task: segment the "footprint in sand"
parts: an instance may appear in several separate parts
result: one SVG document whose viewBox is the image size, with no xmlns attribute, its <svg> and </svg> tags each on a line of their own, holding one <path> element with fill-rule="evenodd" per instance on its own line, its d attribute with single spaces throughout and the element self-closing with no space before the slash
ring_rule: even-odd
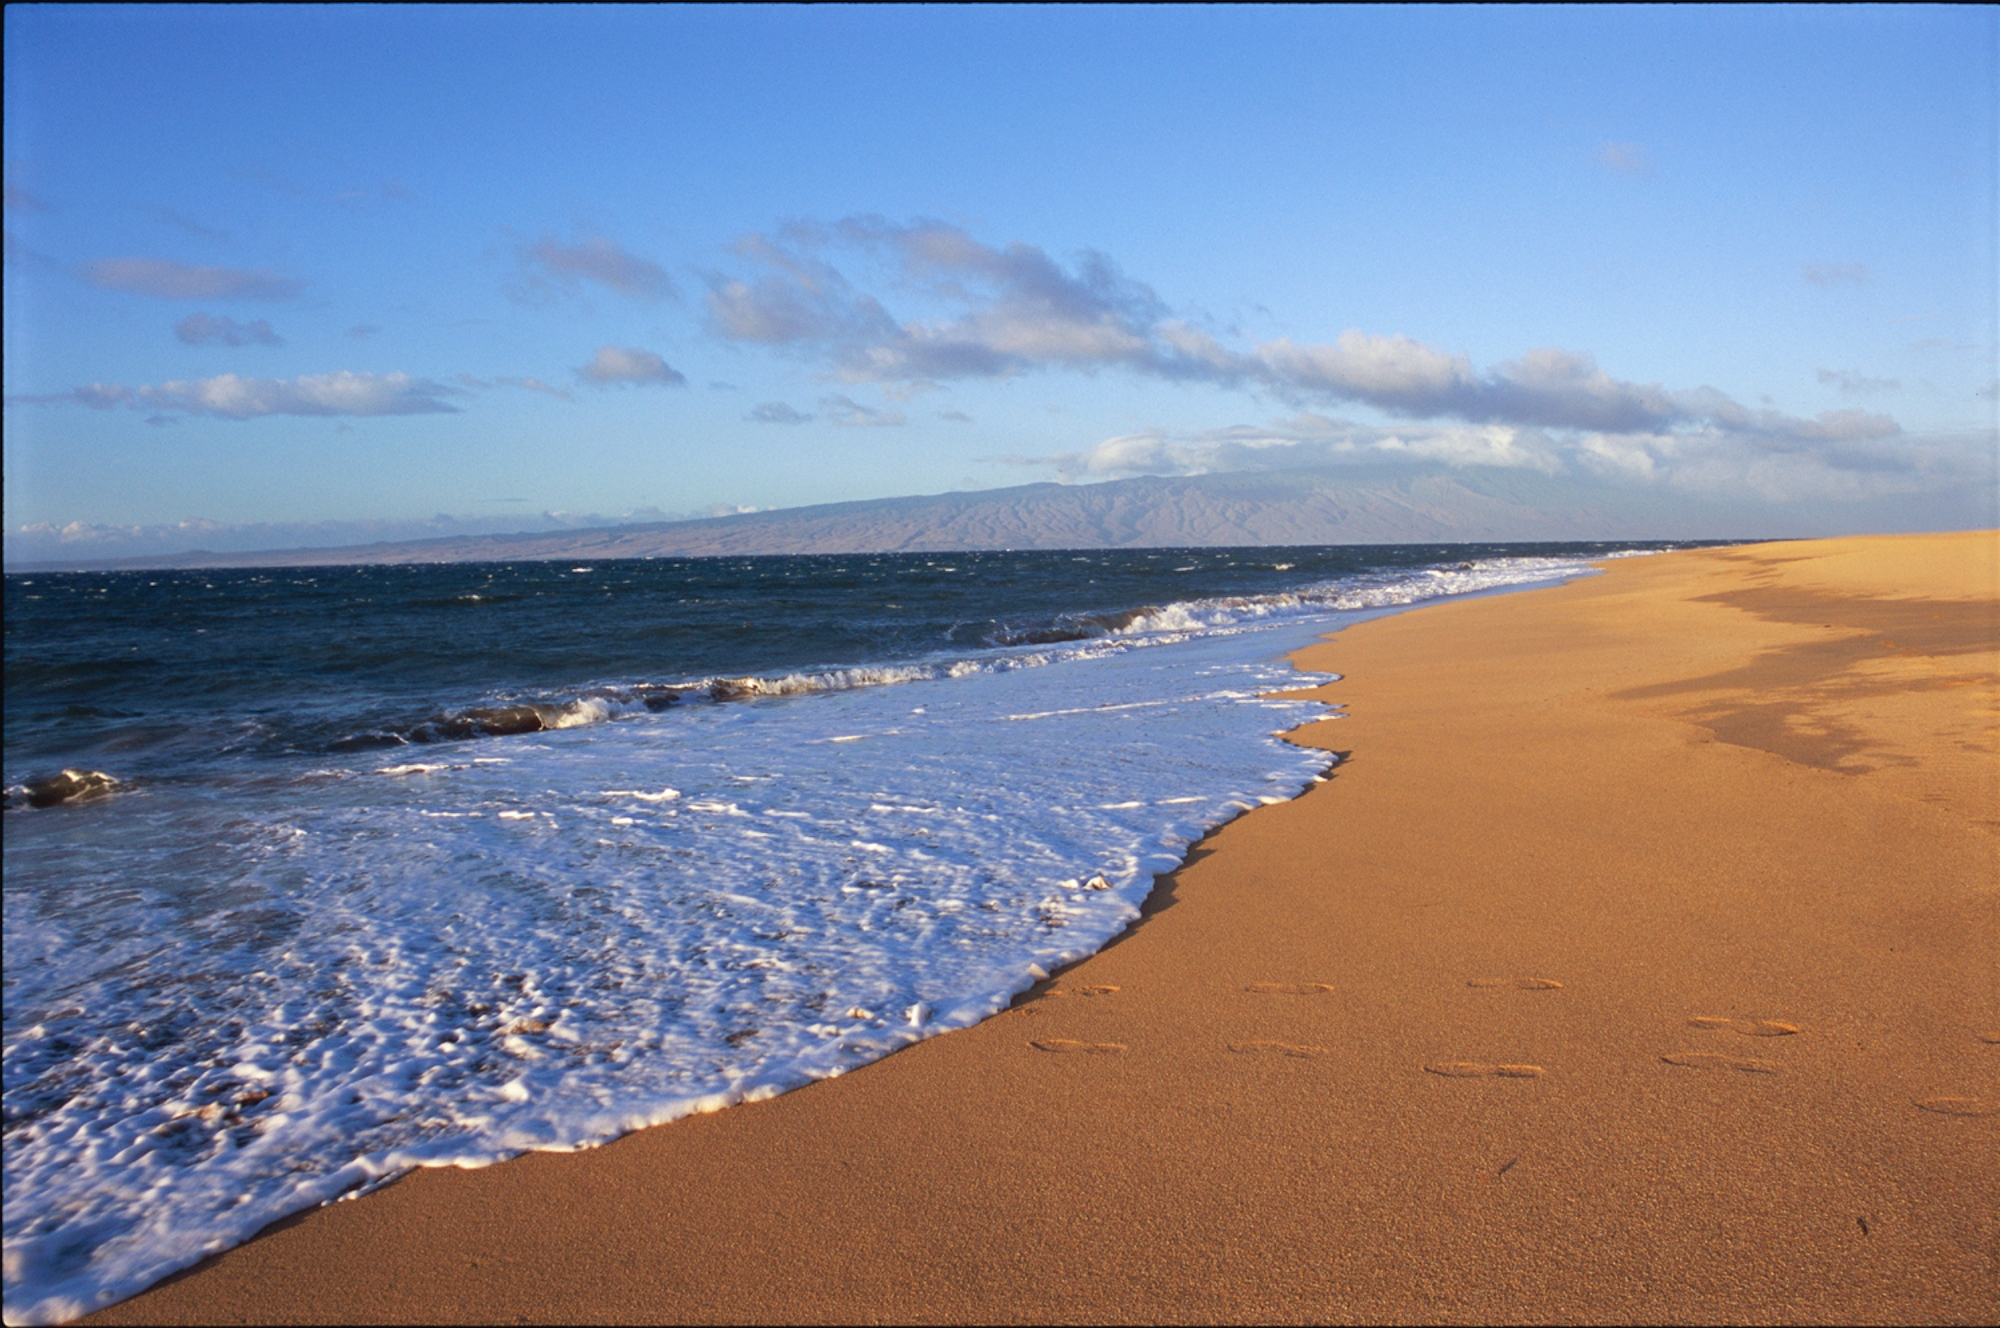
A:
<svg viewBox="0 0 2000 1328">
<path fill-rule="evenodd" d="M 1427 1073 L 1454 1078 L 1495 1078 L 1528 1079 L 1543 1077 L 1546 1072 L 1543 1067 L 1526 1064 L 1491 1064 L 1472 1062 L 1443 1062 L 1427 1064 L 1423 1068 Z"/>
<path fill-rule="evenodd" d="M 1107 995 L 1119 992 L 1121 988 L 1115 985 L 1093 985 L 1049 991 L 1047 995 L 1053 997 L 1065 997 L 1076 996 L 1091 997 Z"/>
<path fill-rule="evenodd" d="M 1248 985 L 1245 990 L 1252 993 L 1265 994 L 1311 995 L 1335 991 L 1336 987 L 1332 984 L 1315 982 L 1285 983 L 1273 982 L 1260 982 Z"/>
<path fill-rule="evenodd" d="M 1973 1097 L 1942 1096 L 1920 1100 L 1915 1103 L 1922 1110 L 1939 1114 L 1964 1117 L 1983 1117 L 2000 1115 L 2000 1103 Z"/>
<path fill-rule="evenodd" d="M 1660 1059 L 1666 1064 L 1694 1069 L 1726 1068 L 1746 1073 L 1763 1074 L 1779 1074 L 1781 1068 L 1773 1061 L 1750 1058 L 1739 1058 L 1719 1053 L 1686 1051 L 1663 1054 Z"/>
<path fill-rule="evenodd" d="M 1059 1054 L 1123 1054 L 1129 1049 L 1123 1044 L 1104 1042 L 1085 1042 L 1066 1039 L 1041 1039 L 1030 1041 L 1029 1045 L 1043 1052 Z"/>
<path fill-rule="evenodd" d="M 1322 1047 L 1292 1044 L 1279 1041 L 1260 1040 L 1228 1044 L 1230 1051 L 1237 1054 L 1310 1058 L 1325 1054 L 1327 1049 Z"/>
<path fill-rule="evenodd" d="M 1744 1019 L 1710 1016 L 1695 1016 L 1687 1021 L 1690 1026 L 1706 1029 L 1731 1031 L 1742 1035 L 1762 1038 L 1792 1036 L 1801 1033 L 1802 1029 L 1795 1025 L 1774 1020 Z"/>
<path fill-rule="evenodd" d="M 1564 984 L 1556 979 L 1536 977 L 1518 977 L 1516 978 L 1477 978 L 1468 980 L 1466 985 L 1470 988 L 1532 990 L 1558 990 L 1563 988 Z"/>
</svg>

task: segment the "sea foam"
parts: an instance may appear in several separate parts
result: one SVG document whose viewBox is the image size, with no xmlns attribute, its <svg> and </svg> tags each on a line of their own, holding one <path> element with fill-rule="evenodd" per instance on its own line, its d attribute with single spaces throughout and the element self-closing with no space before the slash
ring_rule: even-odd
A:
<svg viewBox="0 0 2000 1328">
<path fill-rule="evenodd" d="M 8 827 L 9 866 L 44 883 L 7 900 L 6 1313 L 9 1322 L 55 1322 L 124 1297 L 289 1213 L 425 1165 L 483 1165 L 526 1150 L 589 1148 L 633 1129 L 778 1093 L 993 1014 L 1036 979 L 1095 950 L 1134 919 L 1149 888 L 1203 834 L 1245 810 L 1297 795 L 1332 759 L 1272 735 L 1326 713 L 1314 702 L 1268 695 L 1314 682 L 1281 659 L 1356 611 L 1579 573 L 1574 559 L 1444 570 L 1286 596 L 1176 603 L 1063 646 L 777 680 L 734 704 L 574 707 L 582 723 L 488 738 L 422 762 L 304 757 L 219 785 L 139 784 L 89 806 L 20 814 Z"/>
</svg>

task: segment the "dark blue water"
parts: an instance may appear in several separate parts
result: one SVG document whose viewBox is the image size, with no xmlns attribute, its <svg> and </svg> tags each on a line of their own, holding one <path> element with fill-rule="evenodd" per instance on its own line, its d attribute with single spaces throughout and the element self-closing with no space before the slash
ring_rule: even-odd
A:
<svg viewBox="0 0 2000 1328">
<path fill-rule="evenodd" d="M 69 766 L 101 767 L 128 779 L 265 756 L 476 736 L 489 728 L 467 712 L 520 702 L 560 704 L 602 688 L 668 704 L 686 684 L 943 658 L 1113 633 L 1137 610 L 1190 600 L 1316 593 L 1366 575 L 1498 557 L 1578 556 L 1646 545 L 1545 544 L 864 555 L 10 575 L 5 578 L 5 760 L 9 786 Z"/>
</svg>

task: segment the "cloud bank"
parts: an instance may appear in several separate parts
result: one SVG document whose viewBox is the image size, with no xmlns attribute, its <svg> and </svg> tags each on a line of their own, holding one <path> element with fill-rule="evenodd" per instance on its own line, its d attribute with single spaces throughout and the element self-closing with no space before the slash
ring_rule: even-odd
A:
<svg viewBox="0 0 2000 1328">
<path fill-rule="evenodd" d="M 1066 483 L 1146 474 L 1186 475 L 1228 471 L 1276 470 L 1407 461 L 1526 470 L 1596 479 L 1628 487 L 1655 487 L 1688 495 L 1781 502 L 1824 500 L 1843 502 L 1961 488 L 1992 494 L 1996 483 L 1994 439 L 1975 433 L 1851 440 L 1837 445 L 1801 446 L 1781 441 L 1746 447 L 1744 437 L 1716 427 L 1665 433 L 1566 432 L 1501 424 L 1366 425 L 1303 412 L 1265 427 L 1244 425 L 1201 431 L 1149 429 L 1104 440 L 1083 451 L 1005 458 L 1012 464 L 1053 467 Z"/>
<path fill-rule="evenodd" d="M 701 510 L 671 512 L 648 506 L 617 515 L 556 510 L 479 515 L 438 515 L 422 519 L 343 520 L 238 523 L 201 519 L 146 525 L 75 521 L 25 523 L 5 531 L 5 556 L 8 564 L 45 561 L 76 561 L 157 556 L 191 551 L 236 552 L 343 546 L 455 536 L 529 533 L 684 520 L 757 511 L 754 507 L 718 504 Z"/>
</svg>

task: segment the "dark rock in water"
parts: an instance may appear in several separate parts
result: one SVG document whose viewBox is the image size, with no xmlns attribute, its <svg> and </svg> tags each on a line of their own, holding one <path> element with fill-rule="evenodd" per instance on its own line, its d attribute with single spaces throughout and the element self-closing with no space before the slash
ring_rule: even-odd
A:
<svg viewBox="0 0 2000 1328">
<path fill-rule="evenodd" d="M 555 726 L 549 722 L 547 708 L 522 704 L 496 707 L 476 707 L 419 725 L 408 734 L 408 741 L 420 743 L 469 740 L 479 738 L 537 732 Z"/>
<path fill-rule="evenodd" d="M 658 712 L 679 702 L 681 695 L 680 689 L 652 684 L 641 684 L 637 689 L 649 711 Z"/>
<path fill-rule="evenodd" d="M 29 806 L 40 808 L 55 806 L 65 802 L 85 799 L 103 795 L 111 791 L 120 781 L 102 772 L 65 769 L 59 775 L 28 782 L 25 788 Z"/>
<path fill-rule="evenodd" d="M 501 736 L 542 731 L 546 727 L 543 716 L 538 708 L 527 704 L 501 707 L 474 708 L 464 712 L 463 718 L 471 722 L 480 736 Z"/>
</svg>

